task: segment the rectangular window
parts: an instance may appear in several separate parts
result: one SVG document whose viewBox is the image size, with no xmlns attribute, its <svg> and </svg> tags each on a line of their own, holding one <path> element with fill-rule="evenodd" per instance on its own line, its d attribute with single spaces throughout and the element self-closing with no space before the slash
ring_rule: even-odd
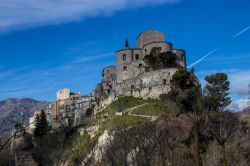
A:
<svg viewBox="0 0 250 166">
<path fill-rule="evenodd" d="M 126 61 L 126 54 L 123 54 L 123 61 Z"/>
<path fill-rule="evenodd" d="M 142 64 L 140 62 L 139 67 L 142 67 Z"/>
<path fill-rule="evenodd" d="M 124 65 L 123 70 L 126 71 L 127 69 L 126 65 L 125 67 Z"/>
<path fill-rule="evenodd" d="M 135 56 L 136 61 L 137 60 L 139 60 L 139 55 L 137 53 Z"/>
</svg>

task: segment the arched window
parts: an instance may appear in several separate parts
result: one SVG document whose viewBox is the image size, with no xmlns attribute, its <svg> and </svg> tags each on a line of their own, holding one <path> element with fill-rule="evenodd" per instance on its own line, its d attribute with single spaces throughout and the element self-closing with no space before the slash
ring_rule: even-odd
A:
<svg viewBox="0 0 250 166">
<path fill-rule="evenodd" d="M 147 54 L 147 49 L 145 49 L 145 54 Z"/>
</svg>

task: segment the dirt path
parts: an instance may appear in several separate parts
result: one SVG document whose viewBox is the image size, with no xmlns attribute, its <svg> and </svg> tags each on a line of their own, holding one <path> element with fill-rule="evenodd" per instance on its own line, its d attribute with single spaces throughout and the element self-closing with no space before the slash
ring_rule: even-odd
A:
<svg viewBox="0 0 250 166">
<path fill-rule="evenodd" d="M 145 103 L 140 105 L 139 105 L 129 108 L 122 112 L 123 113 L 125 113 L 133 111 L 138 108 L 142 107 L 148 104 L 149 103 Z"/>
<path fill-rule="evenodd" d="M 138 117 L 150 118 L 150 119 L 154 120 L 158 117 L 156 116 L 142 115 L 138 114 L 134 114 L 133 111 L 138 108 L 142 107 L 148 104 L 149 103 L 145 103 L 134 107 L 132 107 L 124 111 L 123 113 L 127 113 L 127 111 L 129 116 Z"/>
</svg>

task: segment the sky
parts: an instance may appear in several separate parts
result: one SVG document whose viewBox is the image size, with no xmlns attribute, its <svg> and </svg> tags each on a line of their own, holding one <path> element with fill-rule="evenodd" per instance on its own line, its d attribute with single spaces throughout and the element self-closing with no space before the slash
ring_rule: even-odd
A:
<svg viewBox="0 0 250 166">
<path fill-rule="evenodd" d="M 90 1 L 85 0 L 0 0 L 0 99 L 28 97 L 40 100 L 54 101 L 56 97 L 56 91 L 65 87 L 83 93 L 88 93 L 95 88 L 96 84 L 101 81 L 102 67 L 115 64 L 115 51 L 123 48 L 127 36 L 130 46 L 136 47 L 136 38 L 139 33 L 151 29 L 156 29 L 165 33 L 166 41 L 174 43 L 172 47 L 186 49 L 187 65 L 193 67 L 202 84 L 205 84 L 204 77 L 218 72 L 224 72 L 228 75 L 230 82 L 230 94 L 233 100 L 231 107 L 238 110 L 250 105 L 249 93 L 250 73 L 250 0 L 244 0 L 94 0 Z"/>
</svg>

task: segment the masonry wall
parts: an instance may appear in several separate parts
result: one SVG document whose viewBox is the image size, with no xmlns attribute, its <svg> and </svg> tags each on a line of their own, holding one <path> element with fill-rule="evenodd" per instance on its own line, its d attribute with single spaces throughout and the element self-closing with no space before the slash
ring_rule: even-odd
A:
<svg viewBox="0 0 250 166">
<path fill-rule="evenodd" d="M 144 57 L 144 56 L 150 54 L 151 50 L 156 47 L 156 48 L 159 47 L 161 48 L 161 52 L 165 52 L 173 50 L 172 49 L 172 44 L 167 42 L 153 42 L 148 44 L 144 45 L 146 46 L 143 46 L 142 50 L 143 54 L 143 59 Z"/>
<path fill-rule="evenodd" d="M 116 74 L 117 79 L 117 83 L 120 83 L 124 81 L 125 80 L 133 78 L 139 74 L 145 71 L 142 67 L 146 65 L 144 64 L 143 59 L 143 55 L 141 54 L 141 50 L 137 49 L 127 49 L 119 51 L 116 54 L 116 62 L 117 66 L 116 68 L 117 76 Z M 126 54 L 126 59 L 123 59 L 123 55 L 124 57 Z M 137 58 L 138 56 L 138 60 Z"/>
<path fill-rule="evenodd" d="M 159 42 L 163 41 L 161 42 L 165 41 L 164 33 L 160 32 L 156 30 L 150 30 L 145 32 L 144 32 L 140 34 L 137 38 L 137 44 L 139 48 L 141 48 L 145 45 L 149 43 L 155 42 Z"/>
<path fill-rule="evenodd" d="M 174 68 L 168 68 L 170 69 L 165 69 L 149 72 L 145 72 L 141 74 L 134 78 L 126 80 L 125 81 L 121 83 L 116 85 L 115 90 L 116 95 L 120 96 L 121 95 L 137 97 L 141 97 L 145 99 L 150 98 L 159 98 L 160 95 L 168 93 L 170 90 L 170 82 L 174 73 L 178 70 Z"/>
</svg>

